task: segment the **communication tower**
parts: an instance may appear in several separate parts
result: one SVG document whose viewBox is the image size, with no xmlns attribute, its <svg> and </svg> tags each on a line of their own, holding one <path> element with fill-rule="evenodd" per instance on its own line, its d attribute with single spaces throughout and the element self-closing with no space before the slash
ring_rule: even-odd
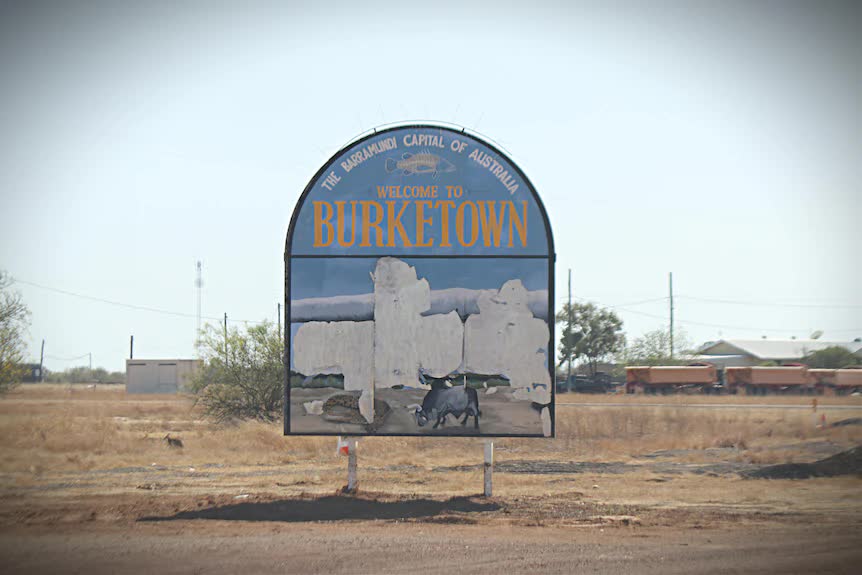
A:
<svg viewBox="0 0 862 575">
<path fill-rule="evenodd" d="M 200 335 L 201 325 L 201 299 L 203 282 L 202 277 L 202 263 L 199 259 L 196 264 L 196 278 L 195 282 L 196 292 L 196 328 L 194 341 L 195 345 L 195 348 L 197 348 Z"/>
</svg>

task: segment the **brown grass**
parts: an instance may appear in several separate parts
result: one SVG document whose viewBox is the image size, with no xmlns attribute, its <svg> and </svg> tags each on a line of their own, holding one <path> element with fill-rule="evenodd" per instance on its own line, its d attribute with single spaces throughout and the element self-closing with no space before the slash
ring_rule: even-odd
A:
<svg viewBox="0 0 862 575">
<path fill-rule="evenodd" d="M 345 482 L 345 459 L 336 455 L 334 437 L 283 437 L 281 425 L 252 422 L 221 426 L 203 419 L 192 398 L 180 396 L 128 396 L 121 387 L 30 386 L 22 386 L 0 400 L 0 519 L 14 522 L 41 509 L 43 518 L 88 516 L 86 501 L 101 500 L 106 516 L 123 515 L 126 504 L 132 516 L 151 514 L 151 507 L 170 498 L 197 507 L 218 497 L 227 502 L 250 493 L 275 498 L 332 493 Z M 555 462 L 624 462 L 634 464 L 623 473 L 604 473 L 599 465 L 574 474 L 495 473 L 494 495 L 536 503 L 536 523 L 550 521 L 559 501 L 570 498 L 605 507 L 639 505 L 657 509 L 717 510 L 721 513 L 776 514 L 807 512 L 823 517 L 860 516 L 859 478 L 853 476 L 803 481 L 749 481 L 733 473 L 716 476 L 681 472 L 662 475 L 651 463 L 772 463 L 815 460 L 821 457 L 813 446 L 826 442 L 848 447 L 862 443 L 861 426 L 818 429 L 810 410 L 745 408 L 735 409 L 701 409 L 679 397 L 667 408 L 636 397 L 625 400 L 641 406 L 558 407 L 556 439 L 496 439 L 495 461 L 540 460 Z M 360 440 L 360 484 L 363 491 L 394 496 L 446 497 L 477 494 L 482 486 L 482 440 L 477 438 L 381 437 Z M 826 412 L 831 419 L 861 416 L 862 409 Z M 166 433 L 181 438 L 186 447 L 172 450 L 163 439 Z M 787 398 L 757 398 L 759 403 L 785 404 Z M 658 450 L 675 450 L 659 458 L 642 458 Z M 857 406 L 854 398 L 845 398 L 845 405 Z M 591 401 L 594 397 L 568 396 Z"/>
<path fill-rule="evenodd" d="M 304 463 L 338 465 L 334 438 L 282 437 L 281 425 L 250 422 L 233 425 L 219 425 L 203 420 L 192 398 L 181 396 L 134 396 L 125 394 L 121 386 L 100 386 L 95 389 L 65 385 L 22 386 L 0 400 L 0 455 L 3 472 L 92 470 L 126 466 L 227 464 L 239 465 Z M 661 450 L 694 450 L 680 458 L 696 462 L 707 456 L 702 451 L 708 448 L 733 448 L 736 460 L 758 463 L 792 461 L 801 454 L 785 446 L 812 440 L 829 441 L 849 446 L 862 442 L 862 430 L 858 425 L 832 429 L 816 429 L 814 415 L 808 410 L 756 409 L 704 409 L 685 407 L 707 399 L 695 396 L 675 396 L 659 398 L 680 407 L 649 407 L 656 398 L 626 396 L 625 402 L 647 404 L 643 407 L 557 407 L 557 439 L 505 439 L 497 441 L 497 459 L 526 459 L 620 461 Z M 428 468 L 476 462 L 466 453 L 481 453 L 481 439 L 402 438 L 365 438 L 360 445 L 364 464 L 372 466 L 415 465 Z M 183 450 L 170 450 L 162 438 L 167 432 L 185 441 Z M 787 403 L 788 397 L 742 398 L 741 403 Z M 615 396 L 568 396 L 563 397 L 600 403 Z M 829 418 L 858 416 L 862 411 L 830 412 Z M 858 398 L 843 398 L 845 404 L 858 405 Z"/>
<path fill-rule="evenodd" d="M 857 428 L 817 429 L 812 413 L 806 410 L 750 409 L 720 409 L 716 410 L 664 407 L 607 407 L 583 409 L 560 407 L 558 411 L 558 437 L 567 449 L 594 458 L 643 455 L 658 450 L 703 450 L 709 448 L 733 448 L 743 451 L 755 451 L 777 445 L 815 439 L 829 440 L 852 444 L 862 439 L 862 431 Z"/>
</svg>

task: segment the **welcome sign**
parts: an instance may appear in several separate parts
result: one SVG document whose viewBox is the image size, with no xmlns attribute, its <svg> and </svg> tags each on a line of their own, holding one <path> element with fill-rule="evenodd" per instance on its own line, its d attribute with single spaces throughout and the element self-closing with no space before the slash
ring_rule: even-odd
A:
<svg viewBox="0 0 862 575">
<path fill-rule="evenodd" d="M 525 175 L 497 148 L 471 134 L 439 126 L 413 125 L 378 131 L 342 149 L 313 177 L 295 208 L 288 232 L 285 255 L 286 331 L 285 434 L 326 435 L 552 436 L 554 432 L 553 339 L 553 241 L 544 206 Z"/>
</svg>

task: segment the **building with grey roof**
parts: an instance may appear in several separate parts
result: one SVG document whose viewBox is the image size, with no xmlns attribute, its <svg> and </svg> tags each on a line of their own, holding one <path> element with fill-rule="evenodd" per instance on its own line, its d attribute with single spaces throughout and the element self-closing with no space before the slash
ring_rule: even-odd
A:
<svg viewBox="0 0 862 575">
<path fill-rule="evenodd" d="M 694 358 L 698 361 L 708 361 L 720 367 L 737 366 L 755 366 L 771 361 L 780 364 L 798 362 L 807 354 L 830 347 L 843 347 L 858 357 L 862 360 L 862 340 L 856 340 L 848 342 L 831 342 L 812 339 L 761 339 L 751 340 L 731 339 L 708 342 L 701 347 Z"/>
</svg>

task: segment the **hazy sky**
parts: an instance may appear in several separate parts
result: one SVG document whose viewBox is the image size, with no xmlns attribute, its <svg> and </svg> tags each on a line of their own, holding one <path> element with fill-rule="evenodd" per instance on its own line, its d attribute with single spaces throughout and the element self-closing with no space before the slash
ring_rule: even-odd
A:
<svg viewBox="0 0 862 575">
<path fill-rule="evenodd" d="M 283 294 L 283 248 L 290 215 L 302 188 L 332 153 L 358 134 L 386 122 L 422 119 L 450 122 L 478 131 L 505 148 L 542 194 L 556 236 L 558 296 L 566 294 L 566 270 L 572 267 L 575 296 L 618 308 L 630 338 L 667 324 L 667 272 L 674 271 L 678 323 L 696 343 L 715 338 L 806 337 L 817 328 L 831 341 L 862 336 L 862 273 L 860 269 L 862 205 L 862 4 L 855 2 L 459 2 L 209 2 L 0 2 L 0 267 L 12 274 L 32 311 L 31 354 L 36 361 L 44 337 L 50 370 L 86 364 L 87 359 L 65 360 L 92 352 L 94 364 L 120 370 L 134 333 L 137 357 L 192 357 L 195 326 L 195 261 L 204 262 L 203 314 L 208 317 L 274 321 Z M 168 314 L 92 301 L 54 290 L 176 313 Z"/>
</svg>

